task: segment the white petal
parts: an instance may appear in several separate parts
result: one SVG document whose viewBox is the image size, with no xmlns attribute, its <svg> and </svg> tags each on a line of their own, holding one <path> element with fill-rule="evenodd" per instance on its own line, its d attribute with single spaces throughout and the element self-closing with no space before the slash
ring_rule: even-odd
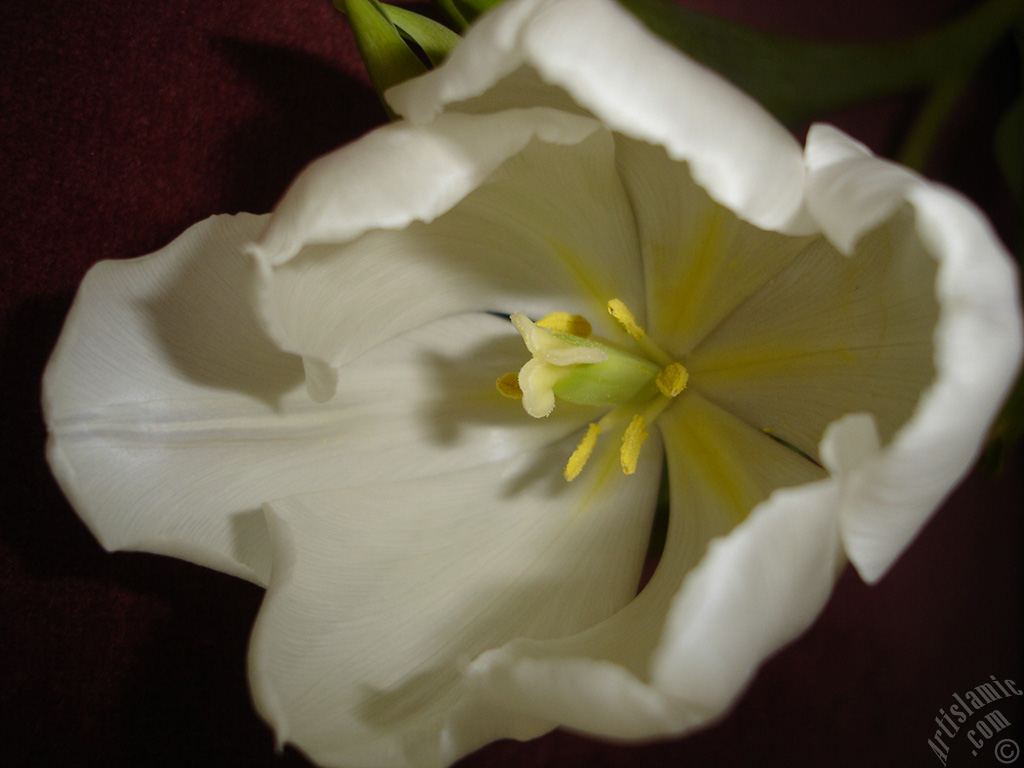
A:
<svg viewBox="0 0 1024 768">
<path fill-rule="evenodd" d="M 686 394 L 658 422 L 664 433 L 670 476 L 672 505 L 666 549 L 651 581 L 633 603 L 592 630 L 558 641 L 517 641 L 480 657 L 469 669 L 481 696 L 518 712 L 532 713 L 578 730 L 616 738 L 631 739 L 682 733 L 720 714 L 770 653 L 800 632 L 814 618 L 834 580 L 838 547 L 837 523 L 827 504 L 836 495 L 816 483 L 769 496 L 775 489 L 823 477 L 815 465 L 690 392 Z M 704 551 L 711 537 L 728 533 Z M 733 528 L 754 507 L 749 519 Z"/>
<path fill-rule="evenodd" d="M 522 66 L 533 68 L 544 82 L 560 87 L 579 105 L 612 129 L 630 137 L 665 147 L 671 157 L 690 162 L 694 177 L 714 199 L 761 227 L 794 232 L 806 228 L 802 210 L 804 168 L 800 149 L 788 132 L 754 101 L 714 73 L 686 57 L 644 28 L 639 21 L 611 0 L 513 0 L 488 14 L 440 68 L 388 91 L 390 105 L 410 120 L 421 123 L 432 120 L 445 105 L 472 110 L 474 105 L 458 103 L 481 95 L 490 104 L 505 106 L 516 101 L 507 94 L 523 80 L 515 75 Z M 542 103 L 559 104 L 534 87 L 529 98 L 542 97 Z"/>
<path fill-rule="evenodd" d="M 267 570 L 269 551 L 264 524 L 255 516 L 245 516 L 245 504 L 210 512 L 203 491 L 192 497 L 192 487 L 204 485 L 201 475 L 165 473 L 163 464 L 149 465 L 147 451 L 175 452 L 162 444 L 168 430 L 183 432 L 186 440 L 195 441 L 203 428 L 182 417 L 181 404 L 203 400 L 220 409 L 221 427 L 250 403 L 253 410 L 269 409 L 302 378 L 298 360 L 277 350 L 261 331 L 246 298 L 253 274 L 239 248 L 266 224 L 260 216 L 217 217 L 197 224 L 160 252 L 139 259 L 98 263 L 84 279 L 43 379 L 43 403 L 50 434 L 47 457 L 65 493 L 98 539 L 108 548 L 141 548 L 182 557 L 250 579 Z M 162 493 L 179 497 L 166 506 L 159 500 Z"/>
<path fill-rule="evenodd" d="M 550 0 L 507 0 L 478 19 L 441 66 L 428 73 L 391 89 L 386 94 L 386 100 L 398 114 L 415 123 L 430 122 L 448 105 L 481 95 L 500 81 L 525 76 L 523 69 L 522 37 L 537 15 L 550 5 Z M 514 89 L 508 88 L 512 109 L 545 102 L 549 88 L 533 79 L 533 87 L 526 89 L 526 94 L 517 94 Z M 492 111 L 506 110 L 510 106 L 502 104 Z M 535 101 L 537 94 L 543 94 L 541 99 Z"/>
<path fill-rule="evenodd" d="M 620 334 L 603 307 L 611 297 L 639 303 L 643 291 L 633 215 L 616 172 L 612 139 L 591 120 L 546 110 L 529 110 L 479 117 L 447 114 L 423 129 L 401 124 L 388 126 L 319 161 L 301 175 L 279 206 L 256 252 L 262 267 L 261 309 L 271 335 L 283 348 L 305 357 L 312 397 L 322 401 L 332 396 L 338 367 L 383 340 L 439 317 L 466 311 L 524 312 L 539 317 L 555 309 L 589 316 L 600 334 Z"/>
<path fill-rule="evenodd" d="M 864 580 L 877 581 L 919 531 L 931 514 L 973 464 L 983 444 L 988 427 L 1017 372 L 1021 357 L 1021 320 L 1015 270 L 992 232 L 974 209 L 951 191 L 921 186 L 910 192 L 922 238 L 941 262 L 937 288 L 942 308 L 936 335 L 935 363 L 938 378 L 924 395 L 913 417 L 881 451 L 866 435 L 863 421 L 845 420 L 826 433 L 825 447 L 838 456 L 850 455 L 841 465 L 849 490 L 845 493 L 841 519 L 844 547 Z"/>
<path fill-rule="evenodd" d="M 846 413 L 863 411 L 875 413 L 884 440 L 888 440 L 913 412 L 924 390 L 935 378 L 933 338 L 939 309 L 934 293 L 936 262 L 921 242 L 911 216 L 905 211 L 859 242 L 853 256 L 844 256 L 820 238 L 731 314 L 693 352 L 687 361 L 691 386 L 757 428 L 764 429 L 813 456 L 828 423 Z"/>
<path fill-rule="evenodd" d="M 282 500 L 267 506 L 275 553 L 272 580 L 254 632 L 250 657 L 252 690 L 261 713 L 271 722 L 280 740 L 294 743 L 319 764 L 327 766 L 445 765 L 486 742 L 505 735 L 530 737 L 552 726 L 530 715 L 516 716 L 474 700 L 466 689 L 462 668 L 473 656 L 517 637 L 556 637 L 577 632 L 607 617 L 634 595 L 644 554 L 660 471 L 658 439 L 653 437 L 648 458 L 630 478 L 619 472 L 616 445 L 606 445 L 573 484 L 562 480 L 561 467 L 574 445 L 570 440 L 516 460 L 431 478 L 367 486 Z"/>
<path fill-rule="evenodd" d="M 820 228 L 834 245 L 846 254 L 852 253 L 856 243 L 863 235 L 879 226 L 893 214 L 898 207 L 906 202 L 908 189 L 923 182 L 920 178 L 904 167 L 878 161 L 864 145 L 851 138 L 835 127 L 825 124 L 814 124 L 808 132 L 805 153 L 806 163 L 810 173 L 807 184 L 807 206 Z"/>
<path fill-rule="evenodd" d="M 673 431 L 666 434 L 666 446 L 676 446 L 680 460 L 692 472 L 694 454 L 704 454 L 703 478 L 713 491 L 711 497 L 727 509 L 740 510 L 770 493 L 730 535 L 712 542 L 705 557 L 688 577 L 674 599 L 650 667 L 654 687 L 669 696 L 682 698 L 715 717 L 731 704 L 769 656 L 803 632 L 820 612 L 844 563 L 839 542 L 836 481 L 825 479 L 822 469 L 754 430 L 741 431 L 739 420 L 714 408 L 701 420 L 682 417 L 672 422 Z M 698 426 L 724 443 L 723 457 L 739 455 L 750 465 L 742 471 L 709 453 L 692 434 Z M 697 480 L 679 471 L 681 490 L 696 484 Z M 747 495 L 736 498 L 741 488 Z"/>
<path fill-rule="evenodd" d="M 589 413 L 569 405 L 541 424 L 528 417 L 517 402 L 502 398 L 494 388 L 495 377 L 520 365 L 527 352 L 507 321 L 484 315 L 453 317 L 395 340 L 344 371 L 345 396 L 325 407 L 310 402 L 304 391 L 300 360 L 276 349 L 262 333 L 247 300 L 256 275 L 252 261 L 237 250 L 265 223 L 258 216 L 218 217 L 195 226 L 162 251 L 137 260 L 100 263 L 85 279 L 44 379 L 44 397 L 51 466 L 70 500 L 101 542 L 109 549 L 139 549 L 177 556 L 263 583 L 268 576 L 270 551 L 260 506 L 267 499 L 377 478 L 415 476 L 503 458 L 556 440 L 587 422 Z"/>
<path fill-rule="evenodd" d="M 937 275 L 930 281 L 939 307 L 933 338 L 934 381 L 923 393 L 909 420 L 894 434 L 885 413 L 869 406 L 864 408 L 875 417 L 882 449 L 873 448 L 864 436 L 864 421 L 841 422 L 827 437 L 834 451 L 860 456 L 860 463 L 847 462 L 842 472 L 850 489 L 845 493 L 842 520 L 843 544 L 862 577 L 871 582 L 880 578 L 974 461 L 993 417 L 1020 366 L 1022 326 L 1017 274 L 1011 258 L 979 211 L 961 196 L 870 155 L 864 147 L 830 126 L 814 126 L 807 139 L 810 208 L 829 240 L 847 250 L 874 237 L 865 233 L 876 223 L 907 205 L 913 211 L 912 228 L 906 233 L 920 244 L 907 243 L 909 249 L 926 252 L 937 261 Z M 918 286 L 926 282 L 922 274 L 915 279 Z M 843 448 L 849 442 L 858 448 Z"/>
<path fill-rule="evenodd" d="M 305 245 L 349 241 L 373 229 L 400 229 L 415 221 L 428 222 L 449 210 L 490 175 L 503 163 L 520 152 L 533 139 L 565 145 L 579 143 L 600 127 L 591 120 L 546 109 L 524 109 L 497 115 L 474 117 L 456 114 L 443 116 L 431 126 L 415 127 L 403 122 L 389 124 L 311 163 L 294 181 L 275 209 L 271 222 L 252 251 L 268 266 L 277 266 L 294 257 Z"/>
<path fill-rule="evenodd" d="M 820 613 L 844 564 L 835 512 L 836 492 L 833 481 L 820 482 L 777 492 L 728 537 L 713 542 L 705 559 L 686 581 L 667 618 L 662 642 L 653 661 L 654 686 L 669 697 L 682 697 L 714 718 L 732 704 L 751 680 L 759 667 L 774 653 L 804 632 Z"/>
<path fill-rule="evenodd" d="M 647 330 L 663 348 L 682 358 L 748 298 L 763 286 L 815 240 L 810 237 L 796 237 L 760 229 L 738 218 L 735 213 L 715 202 L 693 179 L 687 164 L 672 160 L 662 148 L 618 136 L 616 143 L 619 168 L 636 216 L 645 273 L 648 313 Z"/>
</svg>

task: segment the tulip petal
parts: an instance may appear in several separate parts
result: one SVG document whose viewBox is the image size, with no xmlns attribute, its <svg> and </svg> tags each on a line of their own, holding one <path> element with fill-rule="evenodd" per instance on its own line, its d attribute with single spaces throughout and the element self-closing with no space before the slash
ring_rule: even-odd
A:
<svg viewBox="0 0 1024 768">
<path fill-rule="evenodd" d="M 463 668 L 474 656 L 516 637 L 557 637 L 574 633 L 611 615 L 635 594 L 649 532 L 661 466 L 659 440 L 655 437 L 635 475 L 627 477 L 618 470 L 617 446 L 606 444 L 571 485 L 562 479 L 561 467 L 574 445 L 569 439 L 533 455 L 432 477 L 287 498 L 266 505 L 275 554 L 270 586 L 254 632 L 250 655 L 251 686 L 258 707 L 283 742 L 291 742 L 324 766 L 445 765 L 490 740 L 508 734 L 528 738 L 552 727 L 528 714 L 518 718 L 475 701 L 466 689 Z"/>
<path fill-rule="evenodd" d="M 704 560 L 688 577 L 667 614 L 663 636 L 652 662 L 653 685 L 669 696 L 680 696 L 716 716 L 734 702 L 763 662 L 809 627 L 825 605 L 845 561 L 839 541 L 836 483 L 808 461 L 791 453 L 789 457 L 774 454 L 767 469 L 762 465 L 751 472 L 761 492 L 772 494 L 726 537 L 712 542 Z M 676 425 L 683 432 L 689 425 L 680 419 Z M 771 454 L 782 447 L 774 443 Z M 767 444 L 760 451 L 769 453 Z"/>
<path fill-rule="evenodd" d="M 691 386 L 732 413 L 815 457 L 826 425 L 847 412 L 875 413 L 883 439 L 888 440 L 912 413 L 923 391 L 935 378 L 933 337 L 939 309 L 933 290 L 936 262 L 920 242 L 911 217 L 903 212 L 862 240 L 851 257 L 844 256 L 820 238 L 747 300 L 697 346 L 688 359 Z"/>
<path fill-rule="evenodd" d="M 687 164 L 672 160 L 663 148 L 618 136 L 616 142 L 620 171 L 636 216 L 644 267 L 648 310 L 647 330 L 664 348 L 681 359 L 749 297 L 769 283 L 787 264 L 815 242 L 815 238 L 785 235 L 755 227 L 715 201 L 692 178 Z"/>
<path fill-rule="evenodd" d="M 492 110 L 541 103 L 565 108 L 555 89 L 534 87 L 522 90 L 522 68 L 533 69 L 544 83 L 562 90 L 578 105 L 617 133 L 664 147 L 673 159 L 689 161 L 694 178 L 716 200 L 761 227 L 791 232 L 807 230 L 802 208 L 804 169 L 801 151 L 791 135 L 760 106 L 721 77 L 688 58 L 648 31 L 638 20 L 611 0 L 530 0 L 503 4 L 482 19 L 440 68 L 388 91 L 385 97 L 398 113 L 419 124 L 431 121 L 445 105 L 469 111 Z"/>
<path fill-rule="evenodd" d="M 831 125 L 815 123 L 808 132 L 805 155 L 809 171 L 807 199 L 808 209 L 825 235 L 842 253 L 851 254 L 857 242 L 866 234 L 883 224 L 907 198 L 909 189 L 928 183 L 907 168 L 875 158 L 866 147 Z"/>
<path fill-rule="evenodd" d="M 632 212 L 615 169 L 613 139 L 589 119 L 541 109 L 478 117 L 448 114 L 422 129 L 403 124 L 390 125 L 316 162 L 300 176 L 280 204 L 255 252 L 262 268 L 260 306 L 270 335 L 285 349 L 304 356 L 312 398 L 323 402 L 334 394 L 339 366 L 386 339 L 440 317 L 466 311 L 522 312 L 540 317 L 553 309 L 589 316 L 600 334 L 625 337 L 603 309 L 611 297 L 642 304 L 641 269 Z"/>
<path fill-rule="evenodd" d="M 809 206 L 830 242 L 853 255 L 844 257 L 827 244 L 805 252 L 702 342 L 690 359 L 691 385 L 748 422 L 765 429 L 830 466 L 826 450 L 860 457 L 843 465 L 842 538 L 849 557 L 865 580 L 878 580 L 975 460 L 995 411 L 1012 382 L 1021 358 L 1021 323 L 1016 275 L 1010 258 L 980 214 L 962 197 L 870 155 L 865 148 L 829 126 L 815 126 L 808 137 Z M 815 445 L 827 425 L 847 413 L 864 413 L 851 421 L 841 420 L 819 450 Z"/>
<path fill-rule="evenodd" d="M 864 580 L 877 581 L 912 540 L 934 510 L 977 459 L 991 420 L 1019 370 L 1022 351 L 1022 324 L 1017 275 L 1012 260 L 980 213 L 955 192 L 915 179 L 904 185 L 904 197 L 913 208 L 917 234 L 926 250 L 939 262 L 935 288 L 940 308 L 934 343 L 935 381 L 922 396 L 911 418 L 890 440 L 865 417 L 851 417 L 834 426 L 829 452 L 846 458 L 840 467 L 851 489 L 844 496 L 841 518 L 844 547 Z M 862 147 L 836 130 L 821 125 L 809 138 L 808 155 L 831 160 L 813 171 L 822 178 L 822 208 L 818 213 L 837 242 L 859 236 L 857 231 L 832 224 L 834 204 L 826 192 L 837 187 L 849 189 L 866 206 L 883 205 L 870 195 L 879 173 L 892 173 L 890 165 L 871 157 Z"/>
<path fill-rule="evenodd" d="M 298 358 L 276 349 L 264 335 L 248 303 L 256 265 L 238 249 L 265 224 L 263 216 L 223 216 L 199 223 L 158 253 L 139 259 L 99 263 L 86 277 L 44 379 L 45 412 L 51 434 L 48 449 L 52 469 L 84 521 L 106 548 L 143 550 L 173 555 L 265 584 L 271 554 L 260 506 L 267 498 L 382 478 L 403 478 L 496 460 L 560 439 L 593 418 L 587 410 L 567 405 L 541 424 L 528 417 L 517 402 L 500 397 L 493 384 L 498 374 L 518 367 L 527 355 L 509 322 L 486 315 L 452 317 L 395 340 L 344 371 L 345 396 L 325 407 L 309 402 Z"/>
<path fill-rule="evenodd" d="M 653 578 L 636 600 L 606 621 L 578 635 L 560 640 L 518 640 L 478 658 L 469 669 L 480 697 L 518 713 L 530 713 L 582 731 L 624 740 L 685 732 L 721 714 L 768 655 L 801 632 L 814 619 L 828 595 L 839 566 L 837 520 L 828 507 L 837 495 L 832 481 L 811 482 L 825 476 L 821 469 L 693 393 L 686 393 L 659 421 L 667 450 L 672 506 L 666 547 Z M 800 488 L 776 490 L 805 482 Z"/>
</svg>

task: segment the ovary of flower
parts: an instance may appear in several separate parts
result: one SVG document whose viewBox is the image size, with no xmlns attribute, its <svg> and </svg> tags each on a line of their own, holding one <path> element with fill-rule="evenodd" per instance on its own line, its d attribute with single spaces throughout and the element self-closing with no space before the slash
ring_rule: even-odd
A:
<svg viewBox="0 0 1024 768">
<path fill-rule="evenodd" d="M 554 408 L 556 396 L 576 404 L 608 406 L 612 409 L 597 422 L 591 424 L 567 462 L 563 475 L 568 482 L 574 480 L 585 466 L 601 433 L 620 426 L 632 416 L 621 437 L 620 462 L 623 472 L 628 475 L 635 473 L 641 448 L 648 435 L 647 428 L 686 386 L 689 372 L 652 341 L 623 302 L 614 298 L 607 303 L 608 311 L 638 346 L 641 355 L 632 354 L 609 344 L 587 339 L 592 327 L 585 318 L 562 312 L 550 313 L 535 324 L 519 311 L 510 318 L 532 355 L 517 375 L 509 372 L 495 382 L 500 393 L 508 397 L 521 397 L 525 411 L 536 419 L 548 416 Z"/>
</svg>

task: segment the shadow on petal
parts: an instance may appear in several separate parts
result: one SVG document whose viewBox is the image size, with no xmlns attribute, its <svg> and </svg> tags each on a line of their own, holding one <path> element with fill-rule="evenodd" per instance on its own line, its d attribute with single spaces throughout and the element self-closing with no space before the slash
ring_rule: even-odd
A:
<svg viewBox="0 0 1024 768">
<path fill-rule="evenodd" d="M 423 368 L 432 379 L 436 391 L 443 394 L 426 409 L 425 415 L 433 430 L 433 438 L 441 445 L 457 444 L 464 428 L 470 425 L 486 425 L 500 430 L 528 423 L 530 418 L 518 403 L 500 395 L 495 385 L 496 379 L 508 371 L 517 370 L 528 356 L 520 337 L 512 331 L 509 324 L 510 335 L 503 338 L 489 338 L 463 354 L 452 356 L 431 350 L 423 355 Z M 475 315 L 465 315 L 467 323 L 473 323 Z M 469 389 L 476 395 L 466 395 Z M 454 393 L 458 398 L 453 397 L 448 393 Z"/>
<path fill-rule="evenodd" d="M 200 233 L 204 241 L 196 244 L 190 257 L 175 265 L 174 271 L 164 277 L 164 289 L 141 302 L 143 312 L 167 358 L 188 382 L 246 394 L 276 407 L 283 395 L 302 382 L 302 370 L 299 358 L 278 349 L 262 331 L 250 301 L 256 275 L 252 260 L 219 240 L 225 237 L 220 229 L 211 228 Z"/>
<path fill-rule="evenodd" d="M 420 419 L 426 430 L 425 439 L 443 448 L 454 447 L 474 438 L 484 437 L 496 454 L 505 457 L 542 448 L 565 438 L 598 417 L 600 412 L 594 408 L 561 402 L 550 416 L 538 420 L 527 414 L 519 401 L 502 396 L 495 385 L 496 380 L 505 373 L 518 370 L 529 356 L 520 336 L 513 331 L 511 325 L 486 314 L 468 313 L 460 317 L 466 326 L 493 325 L 509 330 L 507 335 L 492 335 L 463 352 L 452 354 L 436 349 L 420 350 L 421 367 L 431 383 L 430 389 L 438 395 L 422 407 Z M 523 472 L 515 484 L 519 489 L 551 474 L 552 494 L 565 483 L 560 471 L 550 474 L 551 463 L 546 461 L 536 472 Z"/>
</svg>

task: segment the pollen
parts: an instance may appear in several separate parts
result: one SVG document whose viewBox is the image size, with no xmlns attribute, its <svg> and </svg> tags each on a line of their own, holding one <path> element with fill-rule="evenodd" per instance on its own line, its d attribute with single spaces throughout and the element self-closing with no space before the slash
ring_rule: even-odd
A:
<svg viewBox="0 0 1024 768">
<path fill-rule="evenodd" d="M 636 321 L 635 317 L 622 301 L 616 298 L 609 301 L 607 305 L 608 311 L 612 316 L 634 340 L 638 342 L 647 336 L 645 332 Z"/>
<path fill-rule="evenodd" d="M 518 381 L 518 372 L 509 372 L 498 378 L 496 382 L 496 387 L 500 394 L 511 399 L 521 399 L 523 394 Z"/>
<path fill-rule="evenodd" d="M 587 431 L 568 460 L 563 473 L 565 480 L 571 482 L 579 475 L 592 453 L 601 430 L 597 423 L 591 423 L 588 427 Z"/>
<path fill-rule="evenodd" d="M 631 338 L 646 357 L 662 366 L 666 366 L 674 362 L 673 358 L 652 341 L 645 331 L 636 320 L 635 316 L 621 300 L 614 298 L 607 302 L 608 312 Z"/>
<path fill-rule="evenodd" d="M 673 398 L 679 395 L 685 388 L 687 384 L 689 376 L 687 370 L 679 362 L 674 362 L 666 366 L 656 379 L 656 385 L 661 393 L 666 397 Z"/>
<path fill-rule="evenodd" d="M 564 312 L 555 312 L 547 315 L 538 321 L 536 325 L 556 333 L 570 335 L 582 338 L 588 338 L 592 332 L 592 326 L 584 317 Z"/>
<path fill-rule="evenodd" d="M 640 414 L 635 414 L 623 435 L 620 456 L 622 470 L 627 476 L 636 472 L 640 451 L 648 435 L 645 420 Z"/>
</svg>

